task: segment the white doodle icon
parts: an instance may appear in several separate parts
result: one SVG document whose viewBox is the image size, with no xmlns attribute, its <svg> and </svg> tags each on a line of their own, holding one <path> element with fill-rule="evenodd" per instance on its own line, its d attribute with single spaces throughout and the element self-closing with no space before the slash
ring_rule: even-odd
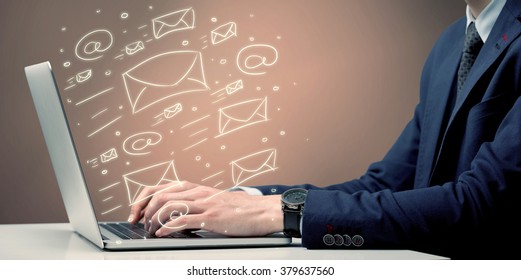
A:
<svg viewBox="0 0 521 280">
<path fill-rule="evenodd" d="M 273 66 L 278 60 L 278 52 L 276 48 L 270 45 L 262 44 L 254 44 L 245 47 L 241 49 L 238 53 L 236 61 L 239 70 L 245 74 L 250 75 L 262 75 L 266 73 L 262 68 L 269 67 Z"/>
<path fill-rule="evenodd" d="M 195 11 L 191 8 L 190 8 L 177 11 L 152 19 L 152 25 L 154 37 L 158 39 L 170 33 L 185 30 L 190 30 L 195 28 Z"/>
<path fill-rule="evenodd" d="M 100 158 L 102 163 L 106 163 L 110 161 L 118 158 L 118 156 L 117 152 L 115 148 L 113 148 L 100 155 Z"/>
<path fill-rule="evenodd" d="M 242 102 L 226 107 L 219 109 L 219 134 L 215 138 L 219 137 L 249 126 L 259 123 L 266 122 L 268 121 L 267 106 L 267 96 L 263 99 L 255 99 Z"/>
<path fill-rule="evenodd" d="M 183 104 L 179 103 L 174 104 L 174 105 L 163 110 L 163 112 L 159 114 L 154 117 L 157 121 L 156 123 L 151 126 L 153 127 L 160 124 L 166 120 L 170 119 L 174 117 L 180 113 L 183 109 L 182 105 Z"/>
<path fill-rule="evenodd" d="M 187 223 L 179 226 L 169 226 L 165 224 L 176 220 L 185 215 L 189 214 L 189 206 L 184 203 L 175 202 L 171 202 L 164 205 L 158 212 L 157 219 L 161 226 L 166 228 L 173 229 L 179 229 L 183 228 L 187 226 Z"/>
<path fill-rule="evenodd" d="M 161 134 L 154 132 L 142 132 L 133 135 L 129 137 L 123 142 L 122 147 L 125 152 L 130 155 L 138 156 L 150 154 L 152 152 L 145 149 L 149 147 L 157 145 L 161 142 L 162 138 Z"/>
<path fill-rule="evenodd" d="M 230 163 L 232 171 L 232 179 L 235 186 L 243 184 L 246 181 L 265 173 L 274 171 L 277 169 L 276 165 L 276 161 L 277 153 L 276 149 L 270 149 L 258 152 L 233 161 Z"/>
<path fill-rule="evenodd" d="M 123 179 L 128 193 L 129 205 L 131 205 L 151 197 L 156 194 L 166 191 L 166 190 L 180 185 L 181 183 L 178 178 L 173 161 L 169 161 L 154 165 L 123 175 Z M 166 185 L 169 184 L 169 185 L 155 193 L 138 199 L 139 193 L 145 188 L 154 187 L 160 185 Z"/>
<path fill-rule="evenodd" d="M 163 114 L 166 119 L 170 119 L 181 113 L 183 108 L 181 103 L 176 103 L 176 104 L 168 108 L 164 109 Z"/>
<path fill-rule="evenodd" d="M 100 30 L 95 30 L 88 33 L 81 38 L 76 45 L 75 49 L 75 53 L 77 57 L 81 60 L 87 61 L 91 61 L 96 60 L 102 57 L 104 52 L 106 52 L 112 45 L 114 40 L 112 35 L 110 31 L 103 29 L 98 29 Z"/>
<path fill-rule="evenodd" d="M 98 159 L 96 158 L 92 158 L 94 159 L 90 159 L 85 162 L 93 168 L 95 168 L 99 166 Z"/>
<path fill-rule="evenodd" d="M 240 90 L 244 88 L 243 82 L 242 80 L 238 80 L 236 81 L 231 83 L 227 85 L 226 86 L 226 93 L 229 95 L 231 95 Z"/>
<path fill-rule="evenodd" d="M 211 31 L 211 41 L 213 45 L 216 45 L 221 43 L 229 39 L 238 35 L 237 32 L 237 26 L 235 22 L 230 22 L 223 25 L 222 25 Z"/>
<path fill-rule="evenodd" d="M 92 70 L 90 69 L 83 71 L 77 74 L 76 74 L 75 78 L 78 83 L 82 83 L 87 81 L 88 80 L 92 77 Z"/>
<path fill-rule="evenodd" d="M 173 51 L 154 56 L 144 61 L 122 74 L 126 92 L 130 102 L 133 114 L 135 114 L 159 102 L 177 95 L 186 93 L 204 91 L 209 89 L 206 83 L 201 53 L 194 51 Z M 155 72 L 155 75 L 150 74 Z"/>
<path fill-rule="evenodd" d="M 110 126 L 122 118 L 124 116 L 119 116 L 109 122 L 105 124 L 101 127 L 97 129 L 88 135 L 86 136 L 89 138 L 97 134 L 103 130 Z"/>
<path fill-rule="evenodd" d="M 141 51 L 145 49 L 144 43 L 142 41 L 138 41 L 130 44 L 125 47 L 125 51 L 127 55 L 133 55 L 140 51 Z"/>
</svg>

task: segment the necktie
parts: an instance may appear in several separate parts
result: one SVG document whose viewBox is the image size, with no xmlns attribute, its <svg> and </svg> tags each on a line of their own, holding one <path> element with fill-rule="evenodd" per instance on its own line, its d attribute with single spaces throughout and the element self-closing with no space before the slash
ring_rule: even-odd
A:
<svg viewBox="0 0 521 280">
<path fill-rule="evenodd" d="M 468 27 L 464 45 L 464 47 L 460 64 L 458 71 L 458 77 L 457 92 L 458 98 L 469 73 L 471 68 L 475 61 L 483 45 L 483 43 L 475 27 L 474 21 Z"/>
</svg>

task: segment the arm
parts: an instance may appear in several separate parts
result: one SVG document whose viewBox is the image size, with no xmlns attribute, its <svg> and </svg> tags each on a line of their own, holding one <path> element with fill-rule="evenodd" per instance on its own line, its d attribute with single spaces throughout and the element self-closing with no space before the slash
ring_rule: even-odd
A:
<svg viewBox="0 0 521 280">
<path fill-rule="evenodd" d="M 310 184 L 297 185 L 293 186 L 275 185 L 260 186 L 256 187 L 264 195 L 281 194 L 285 191 L 291 188 L 304 188 L 308 190 L 314 190 L 323 189 L 339 191 L 351 194 L 362 190 L 370 192 L 375 192 L 387 189 L 394 191 L 399 191 L 409 189 L 413 187 L 416 173 L 416 165 L 418 157 L 422 118 L 424 107 L 424 101 L 416 106 L 413 119 L 407 124 L 395 143 L 381 161 L 371 164 L 364 175 L 358 179 L 345 182 L 321 188 Z M 427 83 L 427 76 L 424 69 L 424 74 L 423 83 Z"/>
<path fill-rule="evenodd" d="M 499 235 L 509 241 L 501 224 L 502 219 L 508 220 L 514 212 L 519 183 L 521 179 L 521 101 L 519 97 L 502 122 L 493 141 L 483 143 L 471 164 L 471 168 L 460 175 L 457 181 L 431 187 L 393 192 L 386 190 L 372 193 L 365 191 L 358 192 L 351 195 L 337 191 L 323 192 L 311 190 L 306 201 L 303 224 L 304 230 L 303 245 L 309 248 L 324 248 L 323 236 L 327 233 L 326 225 L 342 227 L 341 232 L 351 235 L 362 235 L 365 240 L 364 247 L 368 248 L 375 247 L 416 246 L 420 244 L 449 247 L 456 244 L 464 244 L 478 236 Z M 489 246 L 479 246 L 482 250 Z"/>
</svg>

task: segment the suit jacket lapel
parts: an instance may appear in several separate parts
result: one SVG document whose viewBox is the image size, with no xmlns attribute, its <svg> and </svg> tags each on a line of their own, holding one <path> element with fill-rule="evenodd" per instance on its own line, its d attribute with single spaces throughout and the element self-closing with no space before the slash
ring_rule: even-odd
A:
<svg viewBox="0 0 521 280">
<path fill-rule="evenodd" d="M 520 5 L 514 1 L 508 1 L 502 11 L 487 40 L 475 62 L 463 87 L 461 92 L 462 96 L 455 105 L 449 123 L 448 127 L 451 125 L 454 119 L 476 84 L 481 77 L 487 70 L 497 59 L 500 55 L 508 46 L 521 32 L 521 24 L 518 18 Z"/>
<path fill-rule="evenodd" d="M 436 170 L 437 162 L 444 148 L 444 141 L 447 136 L 447 132 L 454 123 L 454 119 L 458 117 L 458 112 L 460 112 L 463 104 L 468 98 L 476 84 L 483 75 L 498 58 L 508 47 L 514 39 L 521 34 L 521 1 L 515 1 L 509 0 L 506 4 L 500 15 L 478 57 L 462 89 L 463 96 L 455 104 L 444 134 L 441 146 L 436 156 L 436 159 L 431 167 L 431 175 L 429 181 L 432 180 L 432 176 Z M 459 62 L 459 58 L 455 59 Z"/>
</svg>

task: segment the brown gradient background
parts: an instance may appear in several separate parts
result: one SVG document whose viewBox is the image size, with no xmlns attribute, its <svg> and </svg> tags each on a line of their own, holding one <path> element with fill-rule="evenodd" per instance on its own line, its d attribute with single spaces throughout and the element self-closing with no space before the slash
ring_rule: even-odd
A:
<svg viewBox="0 0 521 280">
<path fill-rule="evenodd" d="M 222 0 L 208 1 L 157 1 L 3 0 L 0 4 L 0 142 L 0 223 L 65 222 L 67 219 L 22 67 L 48 60 L 53 66 L 58 84 L 61 89 L 67 86 L 66 80 L 89 67 L 96 76 L 63 96 L 77 102 L 104 88 L 115 87 L 108 97 L 94 100 L 81 109 L 66 106 L 72 121 L 84 124 L 74 128 L 82 161 L 95 157 L 113 147 L 117 148 L 121 157 L 96 169 L 86 166 L 88 184 L 95 190 L 121 179 L 121 174 L 173 159 L 180 178 L 196 182 L 218 171 L 225 171 L 207 185 L 223 182 L 218 188 L 231 186 L 230 161 L 254 152 L 272 148 L 277 148 L 277 170 L 249 180 L 245 185 L 313 183 L 321 187 L 359 177 L 371 162 L 381 159 L 411 117 L 418 98 L 419 82 L 422 66 L 432 45 L 445 27 L 464 14 L 464 1 L 371 0 L 263 1 Z M 237 22 L 239 36 L 225 43 L 202 50 L 207 81 L 212 90 L 172 99 L 132 116 L 123 88 L 121 73 L 147 58 L 161 52 L 186 49 L 200 50 L 204 44 L 199 38 L 214 28 L 230 21 Z M 146 45 L 145 51 L 119 61 L 112 59 L 125 44 L 143 38 L 137 27 L 150 23 L 151 18 L 192 6 L 196 13 L 196 29 L 155 40 Z M 268 97 L 268 121 L 216 139 L 217 127 L 217 109 L 237 102 Z M 183 102 L 183 113 L 159 128 L 166 137 L 150 157 L 126 157 L 120 148 L 124 136 L 150 129 L 154 116 L 164 108 L 177 102 Z M 268 43 L 278 49 L 280 59 L 261 76 L 243 75 L 235 65 L 235 56 L 242 46 Z M 73 54 L 74 45 L 86 32 L 105 27 L 115 34 L 115 45 L 106 58 L 87 63 L 77 60 Z M 125 116 L 112 127 L 88 141 L 84 135 L 101 124 L 86 121 L 96 110 L 107 104 L 111 107 L 112 116 Z M 205 114 L 212 114 L 205 122 L 207 141 L 187 151 L 182 150 L 197 141 L 179 127 Z M 209 94 L 238 79 L 244 79 L 245 89 L 217 104 Z M 114 199 L 109 206 L 101 202 L 105 194 L 92 197 L 98 214 L 113 205 L 128 203 L 125 187 L 121 184 L 113 190 Z M 121 219 L 126 217 L 128 208 L 124 206 L 102 219 Z M 120 18 L 122 11 L 130 15 L 125 21 Z M 71 68 L 61 66 L 66 61 L 71 61 Z M 191 43 L 185 47 L 180 44 L 184 39 Z M 102 76 L 106 70 L 111 70 L 111 76 Z M 102 169 L 108 170 L 107 175 L 100 175 Z M 218 63 L 224 57 L 226 64 Z M 118 130 L 122 136 L 114 136 Z"/>
</svg>

